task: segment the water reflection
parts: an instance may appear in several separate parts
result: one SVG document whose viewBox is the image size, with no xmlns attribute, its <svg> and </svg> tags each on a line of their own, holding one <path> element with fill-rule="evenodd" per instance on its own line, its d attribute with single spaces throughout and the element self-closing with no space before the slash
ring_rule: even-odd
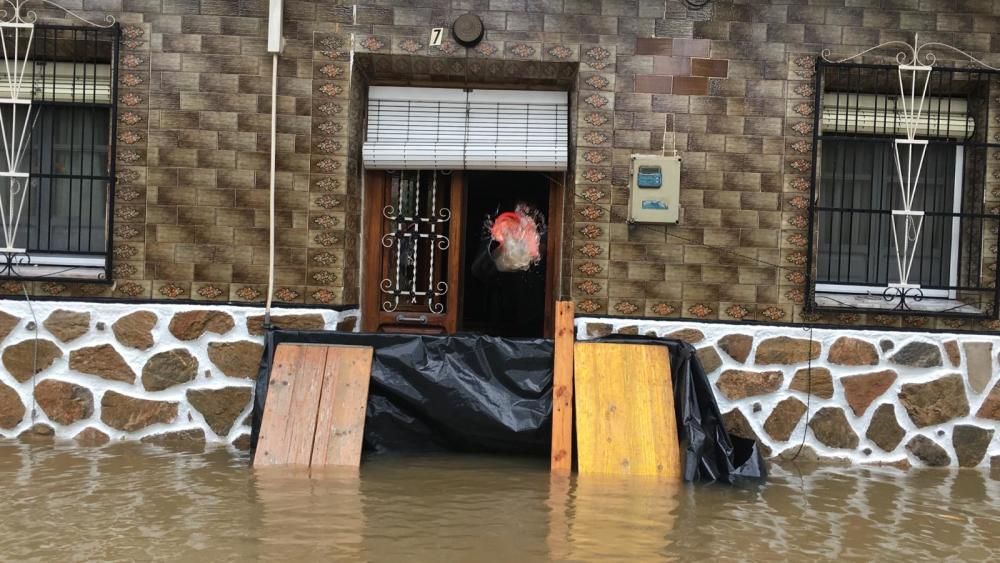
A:
<svg viewBox="0 0 1000 563">
<path fill-rule="evenodd" d="M 899 470 L 890 468 L 774 467 L 771 481 L 760 487 L 687 486 L 635 479 L 549 477 L 544 460 L 470 457 L 406 457 L 369 460 L 360 471 L 248 468 L 246 458 L 223 449 L 194 454 L 134 443 L 87 450 L 75 446 L 0 442 L 0 559 L 52 561 L 113 560 L 283 561 L 306 560 L 382 561 L 519 561 L 619 559 L 747 560 L 839 558 L 857 559 L 996 560 L 1000 554 L 1000 476 L 983 471 Z"/>
</svg>

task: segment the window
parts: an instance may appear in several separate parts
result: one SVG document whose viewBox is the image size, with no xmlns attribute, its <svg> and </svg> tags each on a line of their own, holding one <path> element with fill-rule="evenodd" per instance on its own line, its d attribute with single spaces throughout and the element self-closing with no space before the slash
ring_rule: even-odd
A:
<svg viewBox="0 0 1000 563">
<path fill-rule="evenodd" d="M 963 69 L 821 63 L 817 67 L 818 110 L 814 130 L 817 161 L 813 171 L 813 202 L 810 224 L 813 252 L 809 257 L 810 309 L 835 311 L 856 310 L 884 313 L 963 315 L 995 318 L 997 298 L 997 202 L 1000 186 L 991 186 L 993 177 L 1000 179 L 1000 162 L 993 164 L 990 151 L 1000 146 L 1000 136 L 989 128 L 994 115 L 1000 115 L 1000 73 Z"/>
<path fill-rule="evenodd" d="M 94 280 L 110 278 L 111 214 L 114 174 L 115 71 L 113 62 L 117 59 L 118 26 L 106 29 L 57 26 L 11 27 L 0 24 L 0 36 L 6 57 L 4 67 L 0 68 L 0 148 L 0 216 L 4 225 L 0 237 L 0 278 Z"/>
</svg>

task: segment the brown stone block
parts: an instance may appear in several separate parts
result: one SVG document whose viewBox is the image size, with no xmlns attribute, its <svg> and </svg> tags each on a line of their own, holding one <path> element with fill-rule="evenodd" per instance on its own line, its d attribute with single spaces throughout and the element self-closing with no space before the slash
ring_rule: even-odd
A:
<svg viewBox="0 0 1000 563">
<path fill-rule="evenodd" d="M 740 303 L 751 303 L 755 302 L 757 297 L 756 292 L 756 286 L 728 283 L 724 284 L 720 284 L 718 293 L 720 301 Z M 728 275 L 732 276 L 732 270 L 727 268 Z"/>
<path fill-rule="evenodd" d="M 715 96 L 692 96 L 690 100 L 690 113 L 699 114 L 722 115 L 727 113 L 727 99 Z"/>
<path fill-rule="evenodd" d="M 160 280 L 187 281 L 194 279 L 194 266 L 191 264 L 186 264 L 180 261 L 174 260 L 167 261 L 163 260 L 154 262 L 147 256 L 146 268 L 148 273 L 150 268 L 152 269 L 152 277 Z M 166 282 L 158 282 L 157 285 L 159 285 Z"/>
<path fill-rule="evenodd" d="M 687 57 L 667 56 L 658 56 L 653 58 L 653 74 L 681 77 L 691 74 L 691 59 Z"/>
<path fill-rule="evenodd" d="M 221 189 L 244 189 L 253 188 L 255 180 L 253 171 L 249 170 L 219 170 L 217 173 L 217 187 Z"/>
<path fill-rule="evenodd" d="M 153 71 L 178 71 L 182 70 L 182 55 L 178 53 L 161 53 L 150 53 L 150 69 Z"/>
<path fill-rule="evenodd" d="M 922 14 L 915 12 L 908 12 L 886 11 L 867 8 L 863 10 L 862 27 L 880 29 L 884 30 L 889 29 L 900 29 L 901 25 L 901 17 L 907 18 L 904 28 L 917 31 L 924 29 L 933 30 L 936 26 L 936 19 L 933 14 Z M 930 15 L 930 19 L 925 23 L 921 23 L 920 18 L 925 18 Z"/>
<path fill-rule="evenodd" d="M 232 227 L 220 226 L 206 226 L 195 229 L 195 241 L 200 244 L 210 244 L 219 245 L 232 244 L 234 241 L 234 230 Z"/>
<path fill-rule="evenodd" d="M 651 107 L 653 112 L 683 114 L 688 112 L 689 106 L 689 97 L 677 95 L 652 95 L 651 100 Z"/>
<path fill-rule="evenodd" d="M 672 39 L 668 38 L 636 38 L 635 55 L 668 55 L 672 54 Z"/>
<path fill-rule="evenodd" d="M 625 92 L 621 92 L 615 95 L 614 106 L 619 112 L 647 112 L 651 110 L 652 104 L 652 99 L 651 94 L 637 91 L 636 93 Z M 611 109 L 608 106 L 604 109 Z M 623 114 L 622 118 L 626 117 Z"/>
<path fill-rule="evenodd" d="M 758 226 L 759 221 L 758 211 L 740 209 L 738 210 L 727 210 L 725 214 L 722 214 L 720 226 L 727 227 L 754 228 Z"/>
<path fill-rule="evenodd" d="M 155 186 L 175 186 L 177 183 L 177 169 L 163 168 L 146 168 L 147 184 Z"/>
<path fill-rule="evenodd" d="M 175 224 L 177 220 L 177 211 L 175 206 L 153 205 L 148 205 L 146 208 L 146 222 L 149 224 Z"/>
<path fill-rule="evenodd" d="M 178 225 L 214 225 L 216 222 L 215 217 L 215 208 L 211 207 L 197 206 L 179 206 L 177 210 L 178 212 Z"/>
<path fill-rule="evenodd" d="M 197 152 L 197 166 L 203 168 L 235 168 L 236 164 L 236 152 L 232 150 L 222 150 L 200 149 Z"/>
<path fill-rule="evenodd" d="M 779 231 L 771 229 L 743 229 L 740 233 L 740 239 L 739 246 L 744 247 L 752 247 L 775 248 L 778 246 L 778 241 Z"/>
<path fill-rule="evenodd" d="M 718 247 L 734 247 L 738 246 L 739 238 L 739 229 L 704 229 L 703 236 L 704 245 Z"/>
<path fill-rule="evenodd" d="M 160 224 L 155 226 L 155 240 L 159 243 L 173 243 L 194 242 L 194 232 L 189 226 Z"/>
<path fill-rule="evenodd" d="M 222 208 L 217 210 L 217 212 L 227 211 L 227 208 L 234 206 L 235 194 L 234 190 L 197 189 L 197 204 L 203 206 L 208 206 Z"/>
<path fill-rule="evenodd" d="M 197 149 L 217 149 L 219 135 L 216 131 L 196 129 L 197 130 L 184 130 L 176 132 L 177 141 L 181 147 Z"/>
<path fill-rule="evenodd" d="M 212 35 L 206 35 L 201 37 L 201 52 L 208 54 L 217 54 L 230 55 L 239 52 L 240 46 L 240 38 L 234 36 Z M 207 0 L 219 3 L 232 3 L 236 0 Z M 203 6 L 207 2 L 202 2 Z M 217 14 L 221 16 L 226 14 Z"/>
<path fill-rule="evenodd" d="M 685 224 L 690 226 L 711 227 L 717 227 L 722 226 L 722 218 L 723 212 L 719 209 L 704 209 L 690 208 L 683 211 Z M 706 192 L 706 196 L 709 194 L 714 192 Z"/>
<path fill-rule="evenodd" d="M 628 262 L 626 265 L 628 280 L 638 280 L 661 281 L 664 279 L 666 265 L 646 262 Z"/>
<path fill-rule="evenodd" d="M 667 76 L 641 75 L 635 77 L 635 83 L 634 88 L 635 92 L 663 94 L 669 94 L 672 90 L 672 77 Z"/>
<path fill-rule="evenodd" d="M 879 44 L 879 30 L 875 29 L 860 27 L 844 27 L 842 31 L 842 41 L 844 45 L 865 46 Z"/>
<path fill-rule="evenodd" d="M 747 117 L 744 121 L 744 128 L 743 133 L 748 135 L 771 136 L 782 136 L 783 132 L 783 119 L 775 117 Z"/>
<path fill-rule="evenodd" d="M 258 143 L 258 135 L 255 133 L 231 131 L 225 131 L 218 134 L 218 148 L 230 151 L 253 151 L 257 149 Z"/>
<path fill-rule="evenodd" d="M 710 51 L 712 45 L 712 41 L 705 39 L 691 39 L 675 38 L 673 41 L 672 51 L 674 55 L 678 55 L 692 57 L 709 57 Z"/>
<path fill-rule="evenodd" d="M 719 286 L 715 284 L 699 283 L 685 283 L 682 290 L 683 301 L 688 302 L 703 302 L 718 301 L 719 297 Z"/>
<path fill-rule="evenodd" d="M 654 280 L 646 281 L 644 285 L 647 298 L 654 299 L 680 300 L 684 286 L 680 282 L 700 274 L 700 268 L 696 267 L 677 265 L 667 265 L 664 271 L 664 281 Z M 673 279 L 666 279 L 673 277 Z"/>
<path fill-rule="evenodd" d="M 739 209 L 741 206 L 741 192 L 730 191 L 726 190 L 704 191 L 704 204 L 705 208 L 713 210 L 726 209 Z M 686 214 L 691 210 L 685 210 Z"/>
<path fill-rule="evenodd" d="M 151 90 L 161 92 L 179 92 L 184 91 L 193 92 L 199 90 L 199 74 L 190 72 L 154 72 L 151 77 Z"/>
<path fill-rule="evenodd" d="M 695 76 L 718 77 L 725 78 L 728 76 L 729 64 L 729 60 L 692 58 L 691 63 L 691 74 Z"/>
<path fill-rule="evenodd" d="M 710 133 L 729 135 L 737 135 L 742 133 L 745 128 L 745 118 L 739 116 L 714 115 L 706 119 L 706 123 L 705 130 Z M 718 157 L 722 155 L 715 155 Z"/>
<path fill-rule="evenodd" d="M 233 266 L 232 282 L 235 284 L 263 284 L 267 282 L 268 270 L 267 266 L 256 266 L 244 264 L 238 264 Z"/>
<path fill-rule="evenodd" d="M 211 263 L 206 264 L 193 264 L 193 277 L 190 279 L 204 280 L 216 282 L 229 282 L 232 278 L 232 264 Z"/>
<path fill-rule="evenodd" d="M 824 25 L 806 25 L 805 32 L 805 38 L 806 42 L 827 45 L 838 45 L 842 43 L 842 27 L 838 26 Z"/>
<path fill-rule="evenodd" d="M 616 297 L 623 298 L 632 298 L 641 299 L 645 298 L 645 282 L 638 280 L 616 280 L 612 279 L 607 281 L 607 288 L 608 296 L 612 298 Z"/>
<path fill-rule="evenodd" d="M 678 95 L 706 95 L 709 93 L 708 84 L 708 77 L 675 76 L 673 82 L 673 94 Z"/>
<path fill-rule="evenodd" d="M 740 192 L 741 203 L 740 207 L 745 210 L 778 210 L 780 205 L 779 198 L 779 194 L 770 193 L 748 192 Z"/>
<path fill-rule="evenodd" d="M 194 167 L 198 166 L 198 155 L 196 149 L 182 148 L 156 148 L 154 147 L 149 150 L 151 165 L 154 160 L 157 166 L 186 167 Z"/>
<path fill-rule="evenodd" d="M 614 133 L 614 143 L 615 147 L 631 148 L 636 149 L 650 149 L 651 133 L 648 131 L 626 130 L 616 130 Z"/>
</svg>

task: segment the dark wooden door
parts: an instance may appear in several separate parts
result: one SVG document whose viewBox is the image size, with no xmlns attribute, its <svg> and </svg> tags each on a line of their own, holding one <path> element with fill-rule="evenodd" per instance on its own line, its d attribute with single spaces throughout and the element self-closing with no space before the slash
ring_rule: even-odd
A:
<svg viewBox="0 0 1000 563">
<path fill-rule="evenodd" d="M 363 281 L 363 329 L 372 332 L 411 332 L 432 334 L 456 332 L 459 316 L 459 285 L 463 193 L 461 172 L 423 171 L 406 170 L 402 171 L 369 171 L 366 176 L 365 233 L 366 254 Z"/>
</svg>

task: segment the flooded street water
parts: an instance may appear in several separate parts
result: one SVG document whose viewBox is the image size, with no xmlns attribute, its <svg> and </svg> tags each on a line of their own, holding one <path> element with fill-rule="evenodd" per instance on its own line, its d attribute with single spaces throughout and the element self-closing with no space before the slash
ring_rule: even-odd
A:
<svg viewBox="0 0 1000 563">
<path fill-rule="evenodd" d="M 310 475 L 284 470 L 255 471 L 247 467 L 247 457 L 222 449 L 190 454 L 134 443 L 89 450 L 69 444 L 28 444 L 0 441 L 0 560 L 79 561 L 116 560 L 243 561 L 247 560 L 454 561 L 516 561 L 616 559 L 757 560 L 769 559 L 997 560 L 1000 556 L 1000 475 L 974 470 L 910 470 L 854 467 L 776 468 L 768 484 L 748 489 L 713 486 L 669 486 L 639 480 L 550 479 L 545 460 L 460 456 L 376 458 L 365 463 L 359 475 L 337 471 Z"/>
</svg>

